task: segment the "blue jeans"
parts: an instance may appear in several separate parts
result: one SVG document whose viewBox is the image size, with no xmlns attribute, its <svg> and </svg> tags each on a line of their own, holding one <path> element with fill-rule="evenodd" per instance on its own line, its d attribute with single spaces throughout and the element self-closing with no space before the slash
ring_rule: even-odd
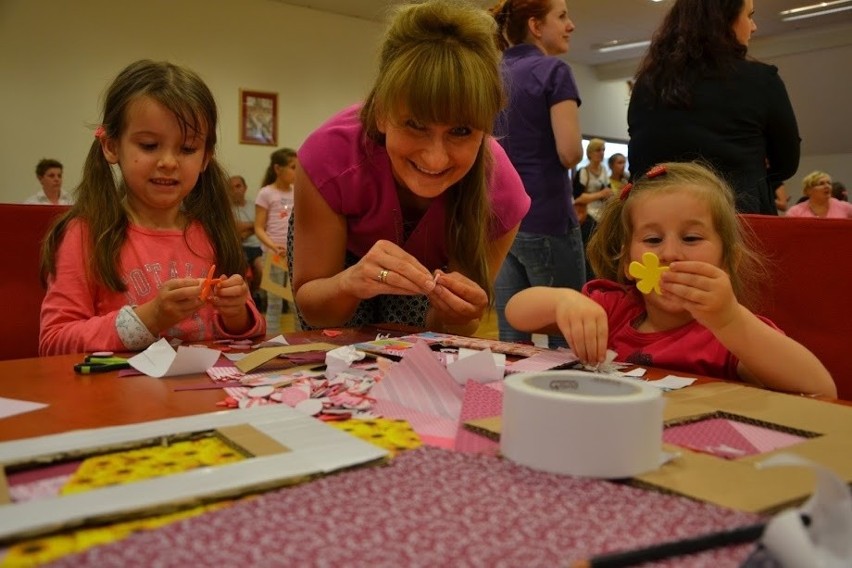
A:
<svg viewBox="0 0 852 568">
<path fill-rule="evenodd" d="M 532 286 L 567 287 L 580 291 L 586 280 L 584 248 L 580 228 L 575 226 L 564 236 L 553 236 L 519 232 L 502 266 L 495 283 L 496 303 L 500 341 L 531 341 L 531 334 L 517 331 L 508 324 L 505 317 L 505 306 L 514 294 Z M 553 335 L 548 337 L 549 347 L 567 346 L 564 337 Z"/>
<path fill-rule="evenodd" d="M 281 315 L 284 301 L 282 297 L 267 291 L 267 307 L 265 316 L 267 324 L 267 333 L 271 335 L 275 336 L 281 333 Z M 289 286 L 288 273 L 280 267 L 271 263 L 269 276 L 273 283 L 285 286 Z"/>
</svg>

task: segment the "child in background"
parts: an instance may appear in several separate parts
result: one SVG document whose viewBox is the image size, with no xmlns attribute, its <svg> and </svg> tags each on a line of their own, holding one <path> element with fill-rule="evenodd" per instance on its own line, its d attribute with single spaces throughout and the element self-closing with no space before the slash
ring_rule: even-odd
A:
<svg viewBox="0 0 852 568">
<path fill-rule="evenodd" d="M 289 220 L 293 205 L 293 189 L 297 160 L 295 151 L 288 148 L 281 148 L 271 154 L 269 164 L 262 183 L 263 187 L 259 191 L 255 201 L 255 233 L 265 249 L 265 254 L 277 255 L 285 259 Z M 280 334 L 280 318 L 284 302 L 283 298 L 268 292 L 266 314 L 267 329 L 273 334 Z M 272 263 L 269 276 L 272 281 L 280 285 L 289 285 L 285 280 L 285 271 Z"/>
<path fill-rule="evenodd" d="M 244 177 L 240 175 L 233 175 L 229 178 L 231 203 L 235 218 L 237 231 L 242 241 L 242 247 L 251 272 L 249 280 L 250 291 L 256 306 L 261 309 L 262 300 L 259 293 L 259 287 L 263 277 L 262 251 L 261 244 L 255 233 L 254 225 L 255 211 L 255 204 L 246 201 L 247 184 Z"/>
<path fill-rule="evenodd" d="M 771 322 L 752 313 L 739 300 L 748 298 L 748 282 L 758 276 L 760 261 L 744 243 L 730 188 L 704 166 L 686 163 L 666 163 L 652 169 L 608 204 L 588 247 L 589 260 L 598 277 L 606 279 L 589 282 L 580 293 L 570 289 L 530 288 L 514 296 L 507 307 L 507 316 L 514 327 L 534 332 L 548 329 L 562 331 L 578 358 L 587 363 L 603 362 L 607 346 L 617 352 L 617 360 L 728 379 L 735 379 L 781 391 L 836 396 L 836 388 L 827 370 L 810 351 L 778 330 Z M 645 252 L 653 252 L 668 270 L 661 274 L 661 293 L 640 294 L 627 271 L 631 261 L 640 261 Z"/>
<path fill-rule="evenodd" d="M 43 246 L 42 275 L 48 286 L 41 313 L 40 355 L 50 355 L 98 350 L 142 350 L 161 337 L 195 341 L 263 335 L 266 328 L 251 299 L 242 275 L 247 269 L 230 206 L 227 177 L 215 159 L 217 110 L 211 91 L 194 72 L 169 63 L 141 60 L 122 70 L 107 91 L 102 119 L 86 159 L 75 205 L 50 231 Z M 206 282 L 215 265 L 216 280 Z M 112 166 L 121 174 L 115 177 Z"/>
</svg>

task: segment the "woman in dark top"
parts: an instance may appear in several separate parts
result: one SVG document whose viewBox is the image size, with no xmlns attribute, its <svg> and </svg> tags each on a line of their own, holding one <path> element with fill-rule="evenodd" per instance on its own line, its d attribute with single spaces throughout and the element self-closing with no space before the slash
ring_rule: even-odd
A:
<svg viewBox="0 0 852 568">
<path fill-rule="evenodd" d="M 737 210 L 747 213 L 777 214 L 772 188 L 797 172 L 800 154 L 800 140 L 795 116 L 784 85 L 775 67 L 745 58 L 749 40 L 756 27 L 753 20 L 753 0 L 677 0 L 654 35 L 651 46 L 638 71 L 628 111 L 629 160 L 633 174 L 640 175 L 659 162 L 702 160 L 716 169 L 734 187 Z"/>
</svg>

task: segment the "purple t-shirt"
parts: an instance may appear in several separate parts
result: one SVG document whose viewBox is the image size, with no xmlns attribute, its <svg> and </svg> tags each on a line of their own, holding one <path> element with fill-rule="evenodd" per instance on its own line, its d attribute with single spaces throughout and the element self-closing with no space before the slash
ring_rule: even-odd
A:
<svg viewBox="0 0 852 568">
<path fill-rule="evenodd" d="M 389 157 L 384 147 L 367 139 L 358 116 L 360 104 L 346 109 L 331 118 L 308 137 L 297 154 L 300 164 L 333 211 L 345 217 L 347 222 L 347 250 L 360 259 L 379 239 L 395 242 L 430 270 L 446 267 L 449 259 L 445 240 L 445 212 L 446 192 L 434 200 L 408 238 L 404 239 L 401 211 Z M 502 148 L 492 138 L 486 138 L 494 157 L 494 164 L 488 187 L 493 217 L 488 237 L 495 239 L 505 234 L 517 225 L 527 212 L 530 202 L 519 177 Z"/>
<path fill-rule="evenodd" d="M 559 58 L 544 55 L 535 45 L 520 44 L 506 49 L 503 58 L 503 70 L 509 103 L 495 124 L 495 134 L 520 175 L 526 190 L 532 199 L 530 211 L 521 223 L 520 231 L 548 235 L 564 235 L 578 223 L 572 202 L 572 188 L 567 169 L 560 163 L 551 122 L 550 111 L 552 106 L 566 100 L 576 100 L 579 107 L 581 103 L 576 83 L 569 66 Z"/>
</svg>

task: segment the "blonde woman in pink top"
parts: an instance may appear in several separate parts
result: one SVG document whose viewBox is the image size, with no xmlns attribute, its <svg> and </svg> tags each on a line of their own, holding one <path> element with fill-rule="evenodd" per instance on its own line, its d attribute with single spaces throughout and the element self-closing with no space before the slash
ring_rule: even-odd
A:
<svg viewBox="0 0 852 568">
<path fill-rule="evenodd" d="M 852 204 L 831 197 L 832 185 L 831 177 L 827 173 L 820 171 L 813 171 L 803 179 L 803 193 L 808 199 L 790 208 L 786 213 L 787 217 L 833 218 L 844 219 L 852 219 Z"/>
</svg>

